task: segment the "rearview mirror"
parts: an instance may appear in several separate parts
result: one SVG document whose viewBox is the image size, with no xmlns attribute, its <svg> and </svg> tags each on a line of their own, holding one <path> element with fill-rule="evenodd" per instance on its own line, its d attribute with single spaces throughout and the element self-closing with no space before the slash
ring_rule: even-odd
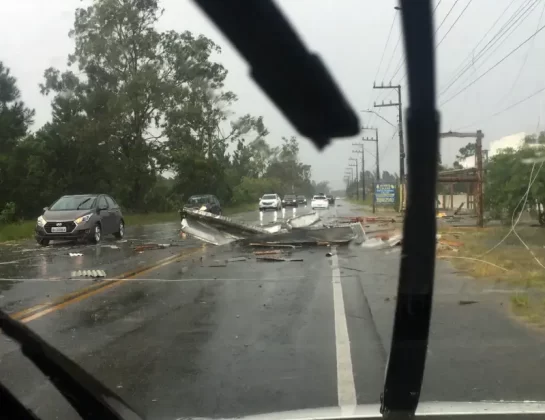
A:
<svg viewBox="0 0 545 420">
<path fill-rule="evenodd" d="M 47 207 L 43 207 L 43 210 L 44 212 L 49 210 L 49 207 L 45 206 Z"/>
<path fill-rule="evenodd" d="M 99 212 L 103 210 L 107 210 L 107 206 L 103 205 L 99 205 L 98 209 L 98 213 Z"/>
</svg>

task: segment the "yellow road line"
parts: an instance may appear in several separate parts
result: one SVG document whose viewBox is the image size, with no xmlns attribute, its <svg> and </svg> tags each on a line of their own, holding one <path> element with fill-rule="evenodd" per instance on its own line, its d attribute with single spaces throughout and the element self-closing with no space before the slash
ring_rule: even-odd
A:
<svg viewBox="0 0 545 420">
<path fill-rule="evenodd" d="M 51 302 L 34 306 L 10 315 L 14 319 L 26 323 L 44 316 L 50 313 L 64 308 L 72 304 L 76 303 L 121 284 L 125 281 L 135 279 L 136 276 L 148 273 L 166 265 L 182 260 L 196 253 L 205 249 L 205 246 L 202 247 L 187 249 L 176 255 L 162 259 L 150 265 L 126 272 L 110 280 L 83 288 L 71 293 L 62 296 Z"/>
</svg>

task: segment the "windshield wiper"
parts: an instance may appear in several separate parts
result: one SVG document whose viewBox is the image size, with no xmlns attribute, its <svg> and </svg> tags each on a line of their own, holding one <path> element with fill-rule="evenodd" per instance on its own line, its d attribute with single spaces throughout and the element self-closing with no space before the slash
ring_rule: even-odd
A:
<svg viewBox="0 0 545 420">
<path fill-rule="evenodd" d="M 92 199 L 91 198 L 90 196 L 89 198 L 87 198 L 80 203 L 77 207 L 76 210 L 79 210 L 82 205 Z"/>
<path fill-rule="evenodd" d="M 403 232 L 402 254 L 392 339 L 383 393 L 381 397 L 381 411 L 386 417 L 392 414 L 400 418 L 409 418 L 415 413 L 419 400 L 423 377 L 427 350 L 432 306 L 436 244 L 435 190 L 437 174 L 439 118 L 435 108 L 435 79 L 432 13 L 430 0 L 413 1 L 400 0 L 408 73 L 410 106 L 407 110 L 408 179 L 406 209 Z"/>
<path fill-rule="evenodd" d="M 222 31 L 249 63 L 251 70 L 251 76 L 254 80 L 290 121 L 301 134 L 311 139 L 318 148 L 322 149 L 329 143 L 331 138 L 353 136 L 359 134 L 360 126 L 357 115 L 351 107 L 318 56 L 308 51 L 284 16 L 271 0 L 248 1 L 232 0 L 194 0 L 198 5 Z"/>
<path fill-rule="evenodd" d="M 22 353 L 33 362 L 67 400 L 83 419 L 126 420 L 139 420 L 142 418 L 120 398 L 83 369 L 45 341 L 22 323 L 11 318 L 0 309 L 0 330 L 20 344 Z M 0 385 L 0 398 L 2 402 L 2 410 L 8 413 L 16 412 L 20 413 L 22 417 L 16 416 L 12 418 L 31 419 L 37 418 L 26 409 L 22 405 L 5 387 Z"/>
</svg>

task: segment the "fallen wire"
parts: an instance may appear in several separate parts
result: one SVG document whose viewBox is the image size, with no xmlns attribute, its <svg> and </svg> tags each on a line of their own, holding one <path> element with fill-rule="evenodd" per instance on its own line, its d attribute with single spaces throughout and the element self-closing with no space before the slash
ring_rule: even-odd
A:
<svg viewBox="0 0 545 420">
<path fill-rule="evenodd" d="M 484 263 L 505 271 L 509 271 L 506 268 L 499 266 L 488 261 L 476 258 L 469 257 L 455 256 L 439 256 L 436 258 L 441 259 L 462 259 L 474 261 Z"/>
</svg>

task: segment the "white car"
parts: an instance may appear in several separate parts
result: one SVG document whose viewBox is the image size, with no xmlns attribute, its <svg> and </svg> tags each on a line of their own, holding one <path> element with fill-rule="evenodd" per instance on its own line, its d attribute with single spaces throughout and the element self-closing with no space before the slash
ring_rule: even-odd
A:
<svg viewBox="0 0 545 420">
<path fill-rule="evenodd" d="M 316 195 L 312 197 L 311 204 L 311 208 L 314 209 L 329 209 L 329 201 L 326 196 L 322 195 Z"/>
<path fill-rule="evenodd" d="M 282 202 L 280 196 L 277 194 L 266 194 L 260 199 L 259 204 L 259 211 L 263 211 L 268 209 L 277 210 L 281 210 L 282 208 Z"/>
</svg>

